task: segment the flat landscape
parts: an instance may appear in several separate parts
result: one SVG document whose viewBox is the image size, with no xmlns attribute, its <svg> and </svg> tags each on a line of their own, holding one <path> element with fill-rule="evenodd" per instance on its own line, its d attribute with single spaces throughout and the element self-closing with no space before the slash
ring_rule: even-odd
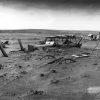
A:
<svg viewBox="0 0 100 100">
<path fill-rule="evenodd" d="M 0 39 L 3 41 L 9 41 L 9 43 L 8 48 L 5 48 L 6 53 L 7 51 L 8 57 L 3 57 L 3 56 L 0 50 L 0 100 L 100 100 L 100 41 L 90 41 L 88 37 L 89 32 L 90 33 L 97 34 L 100 32 L 82 31 L 84 32 L 78 31 L 68 31 L 42 30 L 38 30 L 10 31 L 6 31 L 2 30 L 4 31 L 0 31 Z M 51 36 L 62 35 L 62 34 L 66 35 L 67 34 L 73 34 L 83 36 L 82 44 L 82 48 L 74 48 L 76 47 L 68 48 L 69 47 L 63 48 L 51 48 L 48 50 L 44 50 L 40 49 L 33 52 L 26 52 L 20 51 L 20 47 L 18 43 L 18 39 L 21 39 L 23 46 L 27 51 L 28 45 L 32 45 L 34 46 L 37 44 L 47 36 Z M 75 57 L 71 55 L 79 55 L 82 54 L 88 54 L 88 56 L 84 57 L 75 58 Z"/>
</svg>

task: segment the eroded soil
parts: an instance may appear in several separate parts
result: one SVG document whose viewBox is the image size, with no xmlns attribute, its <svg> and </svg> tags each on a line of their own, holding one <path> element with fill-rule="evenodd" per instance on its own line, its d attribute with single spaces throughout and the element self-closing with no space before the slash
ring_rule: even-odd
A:
<svg viewBox="0 0 100 100">
<path fill-rule="evenodd" d="M 15 33 L 12 37 L 9 35 L 4 37 L 2 33 L 2 39 L 13 41 L 12 42 L 9 48 L 5 50 L 9 52 L 8 55 L 10 57 L 3 57 L 1 53 L 0 62 L 0 100 L 99 100 L 100 98 L 100 49 L 86 48 L 90 42 L 90 41 L 85 42 L 84 47 L 80 48 L 62 48 L 58 49 L 53 48 L 49 48 L 49 50 L 44 50 L 40 49 L 33 52 L 30 52 L 26 53 L 22 51 L 19 51 L 20 49 L 16 39 L 21 38 L 22 40 L 23 45 L 26 49 L 28 44 L 35 44 L 45 36 L 43 35 L 44 36 L 37 35 L 23 34 L 19 35 L 18 33 L 16 37 Z M 83 53 L 88 53 L 89 55 L 88 57 L 84 57 L 76 58 L 72 57 L 73 54 L 80 54 Z M 92 45 L 95 47 L 96 44 L 97 43 L 93 42 L 95 45 Z M 94 90 L 91 89 L 91 87 L 94 87 Z M 73 58 L 73 61 L 69 60 Z M 97 90 L 95 90 L 95 87 L 97 87 Z M 11 52 L 8 51 L 13 51 Z"/>
</svg>

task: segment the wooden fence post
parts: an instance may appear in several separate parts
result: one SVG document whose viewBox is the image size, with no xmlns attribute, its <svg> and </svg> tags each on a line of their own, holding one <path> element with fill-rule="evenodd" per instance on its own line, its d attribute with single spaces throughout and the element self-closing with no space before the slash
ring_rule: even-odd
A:
<svg viewBox="0 0 100 100">
<path fill-rule="evenodd" d="M 8 57 L 8 56 L 3 47 L 1 43 L 0 45 L 0 49 L 4 57 Z"/>
<path fill-rule="evenodd" d="M 21 39 L 18 39 L 18 40 L 20 47 L 21 51 L 25 51 L 25 49 L 22 44 Z"/>
</svg>

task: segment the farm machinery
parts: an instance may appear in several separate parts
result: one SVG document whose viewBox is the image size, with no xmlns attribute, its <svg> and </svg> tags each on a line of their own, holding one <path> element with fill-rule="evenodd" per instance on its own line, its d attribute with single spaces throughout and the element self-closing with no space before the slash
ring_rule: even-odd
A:
<svg viewBox="0 0 100 100">
<path fill-rule="evenodd" d="M 81 40 L 82 42 L 82 37 L 74 35 L 65 35 L 61 36 L 57 35 L 59 36 L 45 37 L 45 40 L 40 42 L 41 44 L 38 46 L 45 47 L 79 47 L 79 49 L 82 45 Z"/>
</svg>

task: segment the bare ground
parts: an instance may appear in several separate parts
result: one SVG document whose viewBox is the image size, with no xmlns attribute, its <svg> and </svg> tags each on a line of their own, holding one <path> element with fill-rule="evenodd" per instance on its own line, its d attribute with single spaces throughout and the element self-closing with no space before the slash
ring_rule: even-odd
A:
<svg viewBox="0 0 100 100">
<path fill-rule="evenodd" d="M 9 34 L 5 33 L 0 35 L 2 39 L 6 40 L 10 40 L 11 43 L 10 48 L 6 49 L 7 52 L 9 57 L 3 57 L 1 53 L 0 62 L 0 100 L 100 100 L 100 50 L 95 48 L 98 42 L 92 41 L 84 41 L 83 46 L 82 48 L 75 48 L 51 49 L 46 51 L 40 50 L 38 50 L 34 52 L 29 53 L 25 53 L 21 51 L 19 51 L 19 46 L 17 40 L 19 38 L 21 38 L 24 46 L 26 49 L 28 44 L 34 44 L 34 45 L 40 40 L 42 40 L 45 35 L 43 34 L 21 34 Z M 67 58 L 72 58 L 71 55 L 84 53 L 84 52 L 89 54 L 89 57 L 84 57 L 75 59 L 74 58 L 75 62 L 70 62 L 70 60 L 63 60 Z M 56 61 L 53 60 L 60 58 L 62 58 L 60 60 Z M 12 50 L 13 52 L 8 52 Z M 99 45 L 98 43 L 98 47 L 99 49 Z M 48 55 L 50 56 L 45 56 Z"/>
</svg>

